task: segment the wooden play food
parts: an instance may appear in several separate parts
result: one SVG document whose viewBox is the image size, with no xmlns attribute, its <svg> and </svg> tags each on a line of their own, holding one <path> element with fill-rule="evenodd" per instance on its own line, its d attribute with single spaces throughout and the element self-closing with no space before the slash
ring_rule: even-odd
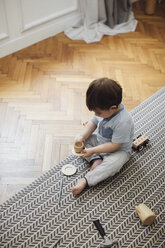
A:
<svg viewBox="0 0 165 248">
<path fill-rule="evenodd" d="M 144 204 L 140 204 L 139 206 L 135 206 L 136 210 L 137 213 L 139 217 L 144 225 L 148 225 L 152 224 L 156 217 L 155 213 L 150 210 L 152 209 L 150 209 Z"/>
<path fill-rule="evenodd" d="M 75 152 L 77 153 L 81 153 L 82 149 L 83 151 L 84 143 L 80 141 L 76 141 L 78 142 L 75 142 L 74 147 Z"/>
</svg>

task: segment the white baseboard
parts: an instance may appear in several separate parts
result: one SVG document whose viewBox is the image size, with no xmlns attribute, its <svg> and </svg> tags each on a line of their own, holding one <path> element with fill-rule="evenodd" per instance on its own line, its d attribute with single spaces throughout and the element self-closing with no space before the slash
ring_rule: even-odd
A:
<svg viewBox="0 0 165 248">
<path fill-rule="evenodd" d="M 77 12 L 62 17 L 62 18 L 57 19 L 53 24 L 50 24 L 45 27 L 38 27 L 37 30 L 29 32 L 25 32 L 19 37 L 15 39 L 9 41 L 1 45 L 0 46 L 0 58 L 4 57 L 17 51 L 27 47 L 40 41 L 53 36 L 59 33 L 64 31 L 67 27 L 71 26 L 72 24 L 77 22 L 80 18 L 80 14 L 81 13 Z"/>
</svg>

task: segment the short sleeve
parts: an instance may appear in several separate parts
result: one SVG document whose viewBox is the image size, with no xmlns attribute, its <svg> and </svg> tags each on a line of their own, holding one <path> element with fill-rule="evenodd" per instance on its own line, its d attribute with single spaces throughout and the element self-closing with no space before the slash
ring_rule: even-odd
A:
<svg viewBox="0 0 165 248">
<path fill-rule="evenodd" d="M 98 119 L 95 115 L 91 118 L 91 120 L 94 124 L 98 125 L 99 120 Z"/>
<path fill-rule="evenodd" d="M 128 122 L 123 122 L 122 124 L 122 122 L 117 125 L 113 131 L 112 140 L 112 142 L 117 143 L 126 143 L 130 141 L 131 129 L 131 122 L 127 121 Z"/>
</svg>

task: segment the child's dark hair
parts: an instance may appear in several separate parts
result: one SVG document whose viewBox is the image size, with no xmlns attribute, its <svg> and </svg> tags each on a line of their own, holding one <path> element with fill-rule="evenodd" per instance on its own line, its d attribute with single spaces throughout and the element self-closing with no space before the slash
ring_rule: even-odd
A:
<svg viewBox="0 0 165 248">
<path fill-rule="evenodd" d="M 122 99 L 122 89 L 120 85 L 115 81 L 111 79 L 105 78 L 100 78 L 91 82 L 87 90 L 86 95 L 86 104 L 89 110 L 92 111 L 96 110 L 98 108 L 102 110 L 108 110 L 111 106 L 115 105 L 117 108 L 120 103 L 121 103 Z"/>
</svg>

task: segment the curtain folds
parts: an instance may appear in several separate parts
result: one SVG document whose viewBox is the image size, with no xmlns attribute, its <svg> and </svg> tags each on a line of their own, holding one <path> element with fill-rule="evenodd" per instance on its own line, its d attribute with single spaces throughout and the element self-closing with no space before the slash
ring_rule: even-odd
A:
<svg viewBox="0 0 165 248">
<path fill-rule="evenodd" d="M 131 32 L 135 31 L 137 24 L 137 20 L 135 20 L 133 14 L 131 10 L 131 4 L 130 0 L 80 0 L 81 20 L 73 26 L 69 28 L 64 32 L 66 36 L 73 40 L 83 40 L 87 43 L 96 42 L 100 41 L 104 35 L 115 35 L 115 34 Z"/>
</svg>

